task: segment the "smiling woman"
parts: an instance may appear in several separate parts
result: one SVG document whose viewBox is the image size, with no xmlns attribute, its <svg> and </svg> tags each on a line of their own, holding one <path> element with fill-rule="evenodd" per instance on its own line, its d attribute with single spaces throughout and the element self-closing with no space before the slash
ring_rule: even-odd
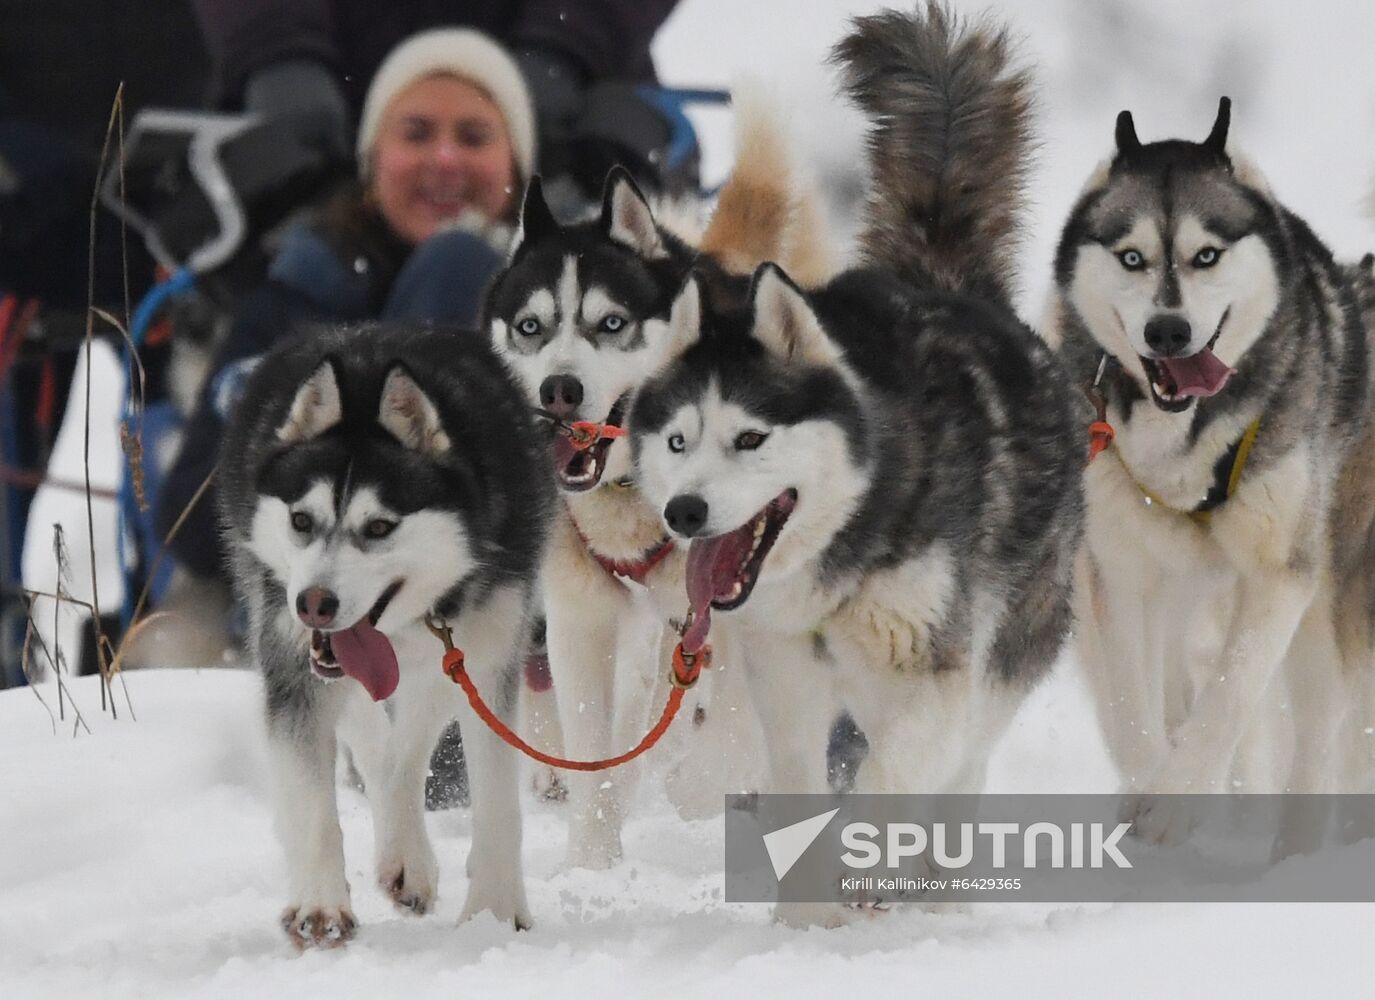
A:
<svg viewBox="0 0 1375 1000">
<path fill-rule="evenodd" d="M 461 327 L 475 322 L 483 290 L 505 259 L 524 182 L 533 173 L 536 145 L 534 108 L 519 68 L 504 48 L 480 32 L 464 29 L 440 29 L 419 33 L 394 48 L 372 76 L 360 120 L 356 146 L 359 173 L 318 212 L 284 231 L 264 284 L 239 303 L 233 326 L 213 369 L 232 377 L 245 359 L 261 354 L 304 324 L 375 319 L 449 321 Z M 159 522 L 164 532 L 173 524 L 213 466 L 224 421 L 216 405 L 226 380 L 212 374 L 159 497 Z M 196 505 L 172 546 L 178 561 L 196 576 L 224 578 L 224 558 L 213 520 L 213 496 Z"/>
</svg>

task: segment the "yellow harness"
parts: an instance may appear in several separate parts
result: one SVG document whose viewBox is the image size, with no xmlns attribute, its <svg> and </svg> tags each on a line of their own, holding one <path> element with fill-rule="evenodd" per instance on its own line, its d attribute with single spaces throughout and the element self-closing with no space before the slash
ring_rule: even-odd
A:
<svg viewBox="0 0 1375 1000">
<path fill-rule="evenodd" d="M 1167 504 L 1128 473 L 1148 505 L 1157 505 L 1167 510 L 1187 516 L 1203 529 L 1210 525 L 1212 512 L 1228 500 L 1235 493 L 1251 450 L 1260 428 L 1261 421 L 1259 417 L 1248 426 L 1241 438 L 1231 446 L 1219 462 L 1215 471 L 1215 482 L 1199 505 L 1188 511 L 1179 510 Z M 1123 467 L 1127 468 L 1124 460 Z"/>
</svg>

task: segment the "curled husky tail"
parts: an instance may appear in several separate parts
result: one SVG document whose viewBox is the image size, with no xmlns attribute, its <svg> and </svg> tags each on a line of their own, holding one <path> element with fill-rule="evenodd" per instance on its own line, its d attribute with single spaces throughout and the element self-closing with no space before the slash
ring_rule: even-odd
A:
<svg viewBox="0 0 1375 1000">
<path fill-rule="evenodd" d="M 846 90 L 872 123 L 869 143 L 873 186 L 860 246 L 868 263 L 896 270 L 906 281 L 1011 301 L 1031 140 L 1032 85 L 1028 72 L 1012 68 L 1012 45 L 1006 29 L 989 22 L 963 23 L 942 4 L 933 0 L 913 13 L 887 11 L 854 19 L 852 32 L 836 47 L 832 58 L 841 67 Z"/>
<path fill-rule="evenodd" d="M 717 260 L 727 271 L 748 276 L 764 261 L 778 262 L 803 287 L 823 284 L 836 270 L 827 246 L 821 208 L 814 186 L 798 176 L 787 137 L 781 130 L 778 110 L 759 87 L 737 86 L 734 95 L 736 154 L 733 169 L 721 188 L 715 210 L 699 248 Z"/>
</svg>

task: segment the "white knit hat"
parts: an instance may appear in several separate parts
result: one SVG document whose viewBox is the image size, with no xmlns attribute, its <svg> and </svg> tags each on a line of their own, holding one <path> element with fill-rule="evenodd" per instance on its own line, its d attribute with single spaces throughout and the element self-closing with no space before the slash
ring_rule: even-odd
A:
<svg viewBox="0 0 1375 1000">
<path fill-rule="evenodd" d="M 499 108 L 504 117 L 520 179 L 526 182 L 533 174 L 536 146 L 533 104 L 518 65 L 502 46 L 480 32 L 467 29 L 438 29 L 417 33 L 394 48 L 380 65 L 368 89 L 358 130 L 357 147 L 360 175 L 366 179 L 370 169 L 370 154 L 383 114 L 397 95 L 417 80 L 436 74 L 449 74 L 465 79 L 482 88 Z"/>
</svg>

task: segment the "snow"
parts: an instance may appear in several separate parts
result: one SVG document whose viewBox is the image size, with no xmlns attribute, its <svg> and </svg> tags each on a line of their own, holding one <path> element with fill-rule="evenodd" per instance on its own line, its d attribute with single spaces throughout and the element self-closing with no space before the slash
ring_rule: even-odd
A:
<svg viewBox="0 0 1375 1000">
<path fill-rule="evenodd" d="M 944 914 L 900 908 L 840 930 L 794 930 L 771 923 L 768 906 L 722 903 L 722 820 L 681 821 L 651 778 L 626 829 L 626 859 L 607 872 L 563 869 L 564 807 L 527 798 L 525 859 L 535 929 L 518 935 L 487 916 L 455 927 L 464 889 L 462 866 L 470 841 L 467 810 L 430 814 L 428 822 L 441 864 L 441 896 L 435 912 L 423 918 L 399 915 L 372 881 L 372 827 L 362 794 L 345 788 L 339 800 L 359 935 L 343 952 L 294 954 L 275 923 L 284 899 L 284 863 L 272 830 L 262 750 L 258 676 L 249 670 L 141 671 L 126 678 L 134 722 L 117 685 L 121 719 L 100 713 L 96 678 L 74 681 L 70 692 L 94 732 L 72 738 L 70 718 L 56 732 L 30 690 L 0 692 L 0 994 L 6 997 L 208 997 L 538 995 L 719 996 L 749 988 L 767 995 L 841 995 L 860 983 L 877 993 L 887 986 L 946 997 L 983 997 L 1011 989 L 1026 997 L 1078 995 L 1280 997 L 1320 988 L 1325 995 L 1360 995 L 1370 986 L 1366 950 L 1375 927 L 1375 906 L 1271 904 L 979 905 Z M 1103 791 L 1115 781 L 1078 678 L 1068 663 L 1031 697 L 996 756 L 991 783 L 996 790 Z"/>
<path fill-rule="evenodd" d="M 271 829 L 262 755 L 259 681 L 250 670 L 144 671 L 126 677 L 135 722 L 117 685 L 119 721 L 102 712 L 95 679 L 72 681 L 70 693 L 93 732 L 74 735 L 70 704 L 57 732 L 31 690 L 0 692 L 0 993 L 3 997 L 448 996 L 603 995 L 850 994 L 859 986 L 950 997 L 1087 995 L 1214 996 L 1370 995 L 1375 905 L 981 905 L 942 914 L 901 908 L 839 931 L 796 931 L 772 924 L 766 907 L 722 903 L 721 819 L 681 821 L 651 779 L 627 825 L 625 861 L 606 873 L 563 869 L 563 808 L 528 800 L 524 856 L 535 929 L 518 935 L 487 917 L 456 928 L 470 830 L 466 810 L 428 817 L 443 872 L 438 910 L 425 918 L 399 916 L 371 883 L 371 825 L 361 795 L 345 789 L 340 802 L 360 937 L 343 951 L 294 956 L 275 923 L 284 898 L 283 861 Z M 1234 98 L 1233 135 L 1265 170 L 1278 194 L 1346 258 L 1375 245 L 1364 203 L 1375 167 L 1372 78 L 1365 70 L 1375 13 L 1369 4 L 1094 0 L 1009 3 L 994 7 L 1014 25 L 1041 83 L 1041 145 L 1032 185 L 1022 309 L 1038 315 L 1059 225 L 1096 160 L 1108 152 L 1115 112 L 1131 106 L 1142 138 L 1206 134 L 1221 93 Z M 655 45 L 662 77 L 678 85 L 725 85 L 747 74 L 770 81 L 818 177 L 852 184 L 861 124 L 832 98 L 820 61 L 850 15 L 877 5 L 826 0 L 684 0 Z M 1108 791 L 1116 781 L 1075 666 L 1068 660 L 1030 699 L 995 758 L 989 783 L 995 791 Z M 723 175 L 729 159 L 729 116 L 708 110 L 699 114 L 709 180 Z M 85 507 L 41 508 L 43 525 L 66 520 L 76 587 L 83 586 Z M 117 454 L 112 420 L 93 428 L 94 478 L 111 481 Z M 103 573 L 113 561 L 110 523 L 96 538 Z M 101 580 L 102 604 L 113 605 L 118 585 Z M 46 536 L 26 564 L 42 566 Z M 41 691 L 56 712 L 51 681 Z"/>
</svg>

